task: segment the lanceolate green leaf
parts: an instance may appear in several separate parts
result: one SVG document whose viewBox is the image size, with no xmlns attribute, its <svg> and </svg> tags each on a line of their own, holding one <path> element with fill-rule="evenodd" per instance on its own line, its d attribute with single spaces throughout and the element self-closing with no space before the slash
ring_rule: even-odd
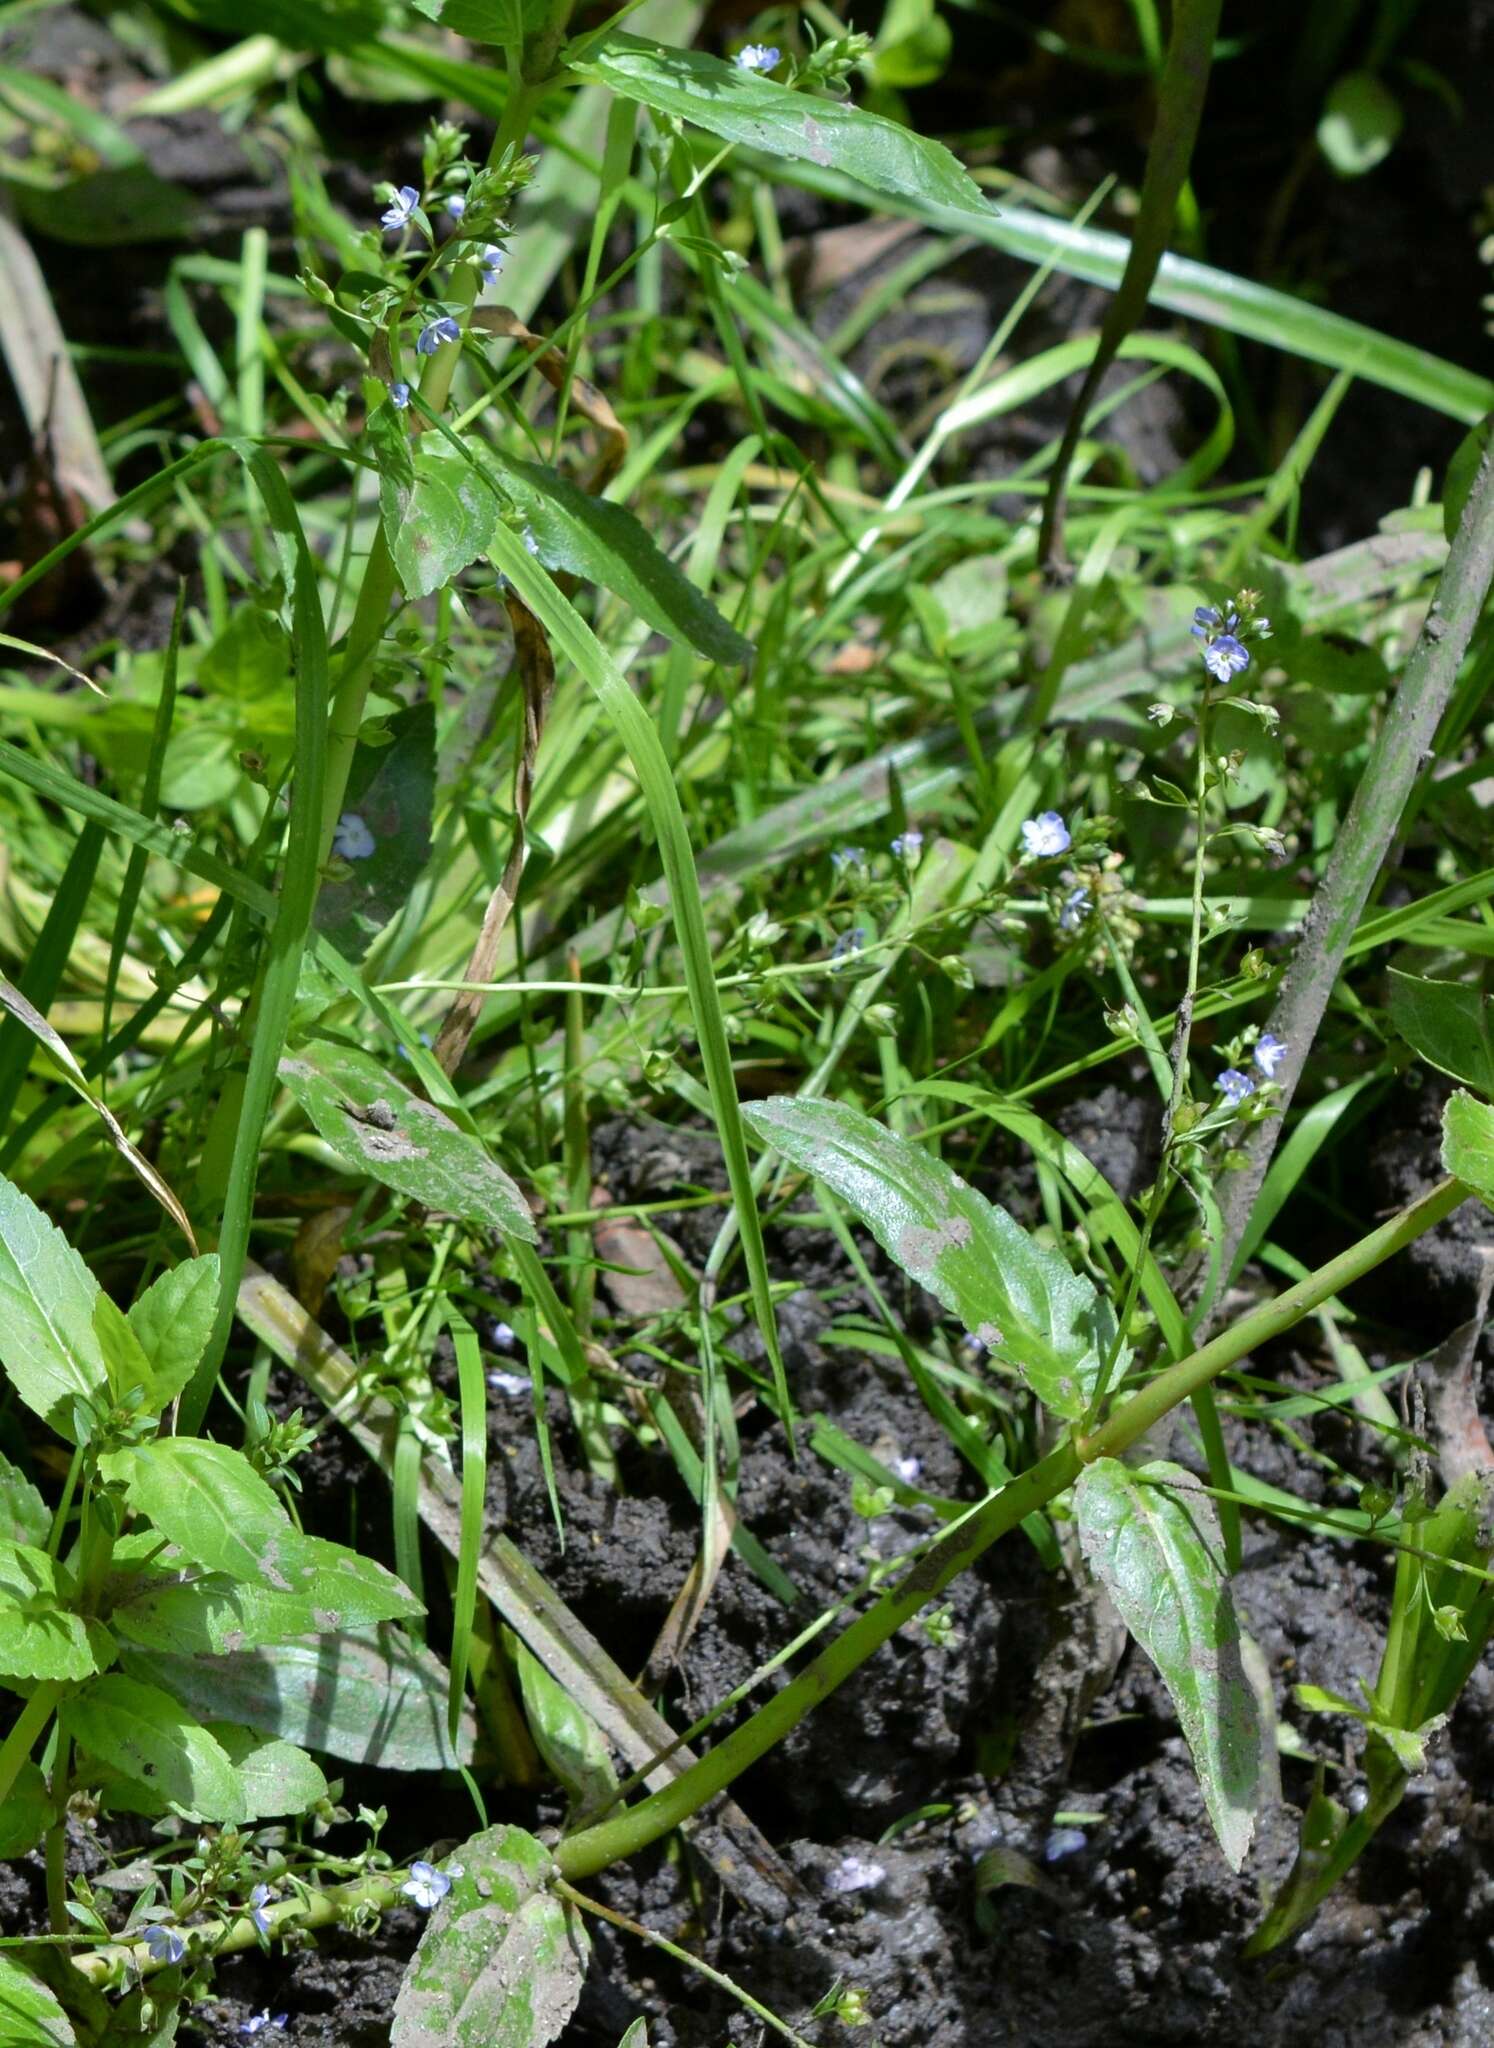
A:
<svg viewBox="0 0 1494 2048">
<path fill-rule="evenodd" d="M 227 1822 L 247 1819 L 243 1788 L 223 1746 L 197 1724 L 190 1710 L 161 1689 L 116 1672 L 107 1674 L 64 1703 L 60 1713 L 65 1727 L 84 1752 L 198 1818 Z"/>
<path fill-rule="evenodd" d="M 554 1869 L 548 1851 L 532 1836 L 515 1827 L 501 1825 L 467 1840 L 448 1863 L 452 1886 L 433 1913 L 396 1998 L 391 2048 L 545 2048 L 561 2033 L 576 2006 L 589 1955 L 589 1938 L 576 1912 L 544 1889 Z"/>
<path fill-rule="evenodd" d="M 76 1441 L 73 1416 L 75 1402 L 89 1408 L 108 1395 L 108 1371 L 93 1319 L 100 1287 L 83 1260 L 49 1219 L 12 1183 L 0 1179 L 0 1360 L 18 1397 L 69 1442 Z"/>
<path fill-rule="evenodd" d="M 547 569 L 571 574 L 612 591 L 659 632 L 690 645 L 707 658 L 726 665 L 738 665 L 751 658 L 752 644 L 730 627 L 717 610 L 658 547 L 646 529 L 626 507 L 588 494 L 551 467 L 504 456 L 499 458 L 503 487 L 510 497 L 527 546 Z"/>
<path fill-rule="evenodd" d="M 1013 1363 L 1046 1407 L 1071 1420 L 1081 1419 L 1114 1331 L 1113 1312 L 1086 1277 L 1075 1274 L 1057 1251 L 1037 1245 L 1005 1211 L 990 1203 L 938 1159 L 845 1104 L 781 1097 L 751 1106 L 745 1116 L 761 1138 L 838 1193 L 908 1275 L 934 1294 L 998 1358 Z"/>
<path fill-rule="evenodd" d="M 1255 1696 L 1243 1667 L 1238 1624 L 1222 1562 L 1222 1541 L 1213 1504 L 1192 1473 L 1164 1461 L 1133 1469 L 1116 1459 L 1102 1458 L 1085 1467 L 1073 1494 L 1083 1555 L 1110 1595 L 1127 1626 L 1163 1676 L 1189 1743 L 1210 1817 L 1230 1868 L 1240 1869 L 1250 1845 L 1262 1794 L 1262 1738 Z"/>
<path fill-rule="evenodd" d="M 219 1657 L 194 1657 L 126 1649 L 121 1658 L 126 1670 L 163 1688 L 205 1720 L 228 1720 L 345 1760 L 405 1771 L 438 1771 L 471 1761 L 475 1730 L 470 1707 L 463 1714 L 457 1750 L 449 1742 L 446 1728 L 448 1676 L 441 1660 L 394 1629 L 337 1633 Z"/>
<path fill-rule="evenodd" d="M 662 47 L 618 30 L 574 67 L 578 75 L 604 84 L 615 93 L 702 128 L 722 138 L 776 156 L 837 170 L 872 190 L 922 202 L 969 218 L 988 219 L 993 211 L 975 183 L 949 150 L 905 127 L 840 101 L 812 98 L 701 52 Z"/>
<path fill-rule="evenodd" d="M 571 1797 L 579 1812 L 606 1804 L 619 1783 L 606 1742 L 597 1727 L 521 1640 L 514 1643 L 515 1662 L 530 1728 L 541 1757 Z"/>
<path fill-rule="evenodd" d="M 394 1079 L 373 1058 L 353 1048 L 318 1039 L 281 1062 L 281 1077 L 321 1135 L 350 1165 L 432 1209 L 530 1241 L 538 1236 L 524 1198 L 510 1177 L 489 1158 L 476 1138 L 464 1132 L 442 1111 Z"/>
<path fill-rule="evenodd" d="M 214 1253 L 185 1261 L 160 1276 L 130 1308 L 127 1318 L 148 1360 L 155 1413 L 164 1408 L 188 1382 L 205 1348 L 216 1314 L 220 1276 L 218 1257 Z"/>
<path fill-rule="evenodd" d="M 1391 969 L 1389 977 L 1389 1013 L 1397 1031 L 1425 1061 L 1489 1098 L 1494 1098 L 1494 1006 L 1479 989 L 1462 983 L 1435 981 Z"/>
</svg>

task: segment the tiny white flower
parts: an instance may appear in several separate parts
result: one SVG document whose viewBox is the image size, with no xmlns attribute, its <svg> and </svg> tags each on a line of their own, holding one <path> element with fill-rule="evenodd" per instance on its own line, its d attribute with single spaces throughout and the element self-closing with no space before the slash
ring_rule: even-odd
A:
<svg viewBox="0 0 1494 2048">
<path fill-rule="evenodd" d="M 922 1477 L 922 1464 L 919 1458 L 910 1455 L 893 1459 L 892 1469 L 898 1479 L 906 1485 L 912 1486 Z"/>
<path fill-rule="evenodd" d="M 521 1374 L 508 1372 L 496 1368 L 489 1371 L 486 1376 L 487 1385 L 507 1398 L 516 1398 L 529 1392 L 532 1384 L 529 1378 Z"/>
<path fill-rule="evenodd" d="M 1024 822 L 1021 827 L 1024 855 L 1030 860 L 1055 858 L 1068 850 L 1072 843 L 1071 835 L 1060 813 L 1050 810 Z"/>
<path fill-rule="evenodd" d="M 1269 1032 L 1261 1034 L 1253 1052 L 1254 1064 L 1268 1080 L 1273 1078 L 1278 1068 L 1287 1055 L 1288 1049 L 1287 1043 Z"/>
<path fill-rule="evenodd" d="M 288 2022 L 288 2014 L 283 2012 L 272 2015 L 267 2008 L 256 2014 L 251 2015 L 239 2028 L 240 2033 L 247 2036 L 255 2036 L 271 2028 L 284 2029 Z"/>
<path fill-rule="evenodd" d="M 775 69 L 781 60 L 781 52 L 777 47 L 750 43 L 738 52 L 735 60 L 738 67 L 746 71 L 766 73 Z"/>
<path fill-rule="evenodd" d="M 423 1910 L 429 1911 L 451 1890 L 451 1877 L 426 1861 L 418 1859 L 411 1863 L 409 1876 L 400 1891 Z"/>
<path fill-rule="evenodd" d="M 332 841 L 332 850 L 335 855 L 348 860 L 366 859 L 375 852 L 377 842 L 363 818 L 355 812 L 342 812 L 334 831 Z"/>
</svg>

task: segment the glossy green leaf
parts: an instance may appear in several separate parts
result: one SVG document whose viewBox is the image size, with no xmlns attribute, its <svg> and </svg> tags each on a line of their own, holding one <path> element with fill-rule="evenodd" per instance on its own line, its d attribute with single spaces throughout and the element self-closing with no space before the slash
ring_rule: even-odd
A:
<svg viewBox="0 0 1494 2048">
<path fill-rule="evenodd" d="M 483 553 L 503 506 L 484 472 L 440 435 L 428 434 L 411 443 L 398 412 L 386 403 L 370 418 L 368 431 L 379 455 L 380 501 L 385 534 L 403 589 L 410 600 L 433 594 Z"/>
<path fill-rule="evenodd" d="M 610 590 L 661 634 L 687 643 L 709 659 L 731 666 L 749 660 L 753 646 L 728 624 L 701 591 L 664 555 L 640 521 L 625 506 L 590 495 L 549 466 L 505 456 L 499 458 L 502 486 L 512 501 L 514 522 L 522 528 L 526 544 L 547 569 L 571 574 Z"/>
<path fill-rule="evenodd" d="M 126 1669 L 172 1693 L 205 1721 L 227 1720 L 344 1760 L 404 1771 L 438 1771 L 471 1761 L 475 1729 L 470 1707 L 464 1710 L 456 1752 L 446 1734 L 448 1675 L 442 1661 L 395 1629 L 332 1634 L 219 1657 L 188 1657 L 161 1652 L 126 1650 L 121 1657 Z"/>
<path fill-rule="evenodd" d="M 238 1725 L 220 1723 L 208 1729 L 232 1761 L 243 1790 L 248 1819 L 252 1822 L 306 1813 L 329 1795 L 327 1779 L 312 1757 L 298 1745 L 276 1737 L 263 1738 Z"/>
<path fill-rule="evenodd" d="M 844 1104 L 782 1097 L 747 1107 L 744 1116 L 761 1138 L 839 1194 L 908 1275 L 935 1295 L 997 1358 L 1011 1361 L 1047 1408 L 1071 1420 L 1081 1419 L 1114 1333 L 1113 1312 L 1086 1277 L 1075 1274 L 1057 1251 L 1036 1244 L 1005 1211 L 990 1203 L 936 1157 Z"/>
<path fill-rule="evenodd" d="M 40 1548 L 6 1542 L 0 1544 L 0 1673 L 7 1678 L 77 1681 L 101 1670 L 112 1661 L 113 1647 L 108 1632 L 98 1623 L 70 1610 L 77 1592 L 67 1571 Z"/>
<path fill-rule="evenodd" d="M 32 1202 L 8 1180 L 0 1179 L 0 1359 L 19 1398 L 70 1443 L 76 1441 L 73 1412 L 75 1402 L 87 1409 L 108 1401 L 108 1374 L 94 1319 L 100 1290 L 94 1276 L 66 1238 Z"/>
<path fill-rule="evenodd" d="M 357 817 L 375 844 L 367 856 L 344 862 L 348 874 L 324 881 L 316 906 L 315 923 L 348 961 L 361 961 L 373 940 L 408 899 L 430 857 L 436 770 L 434 705 L 426 701 L 403 709 L 386 718 L 378 745 L 360 739 L 349 773 L 342 815 Z"/>
<path fill-rule="evenodd" d="M 199 1819 L 227 1822 L 247 1819 L 244 1789 L 224 1748 L 198 1724 L 191 1711 L 168 1692 L 118 1671 L 105 1674 L 64 1702 L 59 1712 L 64 1726 L 82 1751 Z"/>
<path fill-rule="evenodd" d="M 1227 1862 L 1239 1871 L 1250 1846 L 1262 1797 L 1262 1746 L 1258 1706 L 1243 1665 L 1238 1624 L 1222 1562 L 1222 1544 L 1215 1507 L 1193 1474 L 1166 1461 L 1135 1468 L 1105 1457 L 1086 1466 L 1074 1490 L 1074 1509 L 1083 1554 L 1167 1686 L 1194 1759 L 1207 1809 Z"/>
<path fill-rule="evenodd" d="M 18 1468 L 0 1453 L 0 1541 L 45 1547 L 50 1533 L 52 1517 L 39 1492 Z"/>
<path fill-rule="evenodd" d="M 159 1413 L 187 1384 L 205 1349 L 216 1311 L 220 1281 L 219 1262 L 215 1253 L 182 1262 L 158 1278 L 128 1310 L 128 1321 L 149 1363 L 153 1411 Z"/>
<path fill-rule="evenodd" d="M 592 1721 L 522 1641 L 514 1641 L 515 1664 L 528 1721 L 538 1753 L 570 1796 L 576 1811 L 583 1814 L 606 1805 L 617 1788 L 618 1779 L 606 1741 Z"/>
<path fill-rule="evenodd" d="M 839 100 L 812 98 L 702 52 L 662 47 L 617 30 L 575 66 L 577 75 L 603 84 L 616 94 L 702 128 L 722 138 L 782 158 L 803 161 L 840 172 L 865 187 L 984 221 L 994 211 L 958 160 L 945 147 L 901 125 Z"/>
<path fill-rule="evenodd" d="M 501 1825 L 471 1837 L 445 1864 L 452 1885 L 433 1912 L 396 1997 L 390 2048 L 545 2048 L 562 2032 L 578 2001 L 589 1954 L 589 1937 L 576 1912 L 544 1889 L 554 1869 L 549 1853 L 534 1837 L 515 1827 Z"/>
<path fill-rule="evenodd" d="M 1494 1006 L 1477 988 L 1467 984 L 1437 981 L 1390 970 L 1388 1010 L 1396 1030 L 1422 1059 L 1488 1098 L 1494 1098 Z"/>
<path fill-rule="evenodd" d="M 431 1209 L 533 1242 L 538 1235 L 521 1192 L 507 1174 L 490 1160 L 477 1139 L 462 1130 L 439 1109 L 395 1079 L 368 1054 L 328 1041 L 316 1040 L 281 1061 L 281 1078 L 323 1138 L 353 1167 Z"/>
<path fill-rule="evenodd" d="M 22 1763 L 10 1791 L 0 1806 L 0 1860 L 14 1860 L 28 1853 L 41 1840 L 52 1820 L 52 1804 L 46 1779 L 38 1766 L 29 1759 Z M 6 2036 L 0 2027 L 0 2048 L 5 2044 Z"/>
<path fill-rule="evenodd" d="M 1459 1089 L 1450 1097 L 1443 1109 L 1441 1158 L 1445 1170 L 1467 1185 L 1490 1207 L 1494 1209 L 1494 1107 Z"/>
<path fill-rule="evenodd" d="M 75 2048 L 76 2036 L 68 2018 L 52 1992 L 10 1959 L 0 1954 L 0 2048 Z"/>
<path fill-rule="evenodd" d="M 631 2024 L 619 2043 L 617 2048 L 649 2048 L 646 2020 L 641 2017 Z"/>
<path fill-rule="evenodd" d="M 1391 152 L 1403 124 L 1402 109 L 1394 94 L 1374 72 L 1358 71 L 1339 77 L 1329 90 L 1317 128 L 1318 147 L 1335 172 L 1342 178 L 1356 178 L 1375 168 Z"/>
<path fill-rule="evenodd" d="M 110 1618 L 119 1635 L 142 1647 L 190 1655 L 220 1655 L 318 1633 L 330 1633 L 421 1613 L 421 1604 L 403 1581 L 375 1561 L 329 1541 L 294 1532 L 294 1545 L 281 1562 L 297 1585 L 287 1592 L 263 1583 L 240 1582 L 218 1573 L 163 1584 L 155 1575 L 136 1597 L 119 1602 Z"/>
<path fill-rule="evenodd" d="M 149 1517 L 155 1528 L 193 1562 L 249 1583 L 262 1583 L 284 1593 L 295 1589 L 283 1566 L 289 1539 L 303 1542 L 275 1493 L 240 1451 L 199 1438 L 160 1438 L 154 1441 L 107 1455 L 99 1462 L 106 1478 L 125 1481 L 129 1506 Z"/>
</svg>

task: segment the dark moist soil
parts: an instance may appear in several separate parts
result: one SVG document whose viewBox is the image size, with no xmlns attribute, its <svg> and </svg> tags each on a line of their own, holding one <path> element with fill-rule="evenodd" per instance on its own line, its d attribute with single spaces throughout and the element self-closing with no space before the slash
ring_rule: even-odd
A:
<svg viewBox="0 0 1494 2048">
<path fill-rule="evenodd" d="M 1296 1947 L 1267 1964 L 1242 1964 L 1239 1947 L 1290 1863 L 1311 1768 L 1283 1758 L 1284 1801 L 1267 1812 L 1244 1875 L 1231 1876 L 1212 1839 L 1184 1741 L 1153 1668 L 1133 1650 L 1090 1712 L 1067 1780 L 1043 1787 L 1036 1888 L 980 1886 L 981 1859 L 1032 1834 L 1001 1808 L 1000 1767 L 1031 1705 L 1035 1673 L 1068 1597 L 1016 1535 L 950 1589 L 954 1649 L 906 1629 L 735 1788 L 739 1802 L 799 1880 L 782 1914 L 745 1910 L 695 1852 L 658 1848 L 589 1882 L 593 1894 L 727 1973 L 816 2043 L 863 2039 L 890 2048 L 1068 2047 L 1250 2042 L 1253 2048 L 1484 2047 L 1494 2036 L 1490 1669 L 1481 1667 L 1399 1811 Z M 555 1533 L 525 1397 L 492 1393 L 490 1509 L 625 1670 L 640 1670 L 696 1550 L 698 1519 L 667 1458 L 630 1455 L 624 1496 L 586 1475 L 562 1402 L 549 1404 L 566 1541 Z M 1350 1694 L 1377 1669 L 1388 1609 L 1389 1565 L 1375 1548 L 1252 1521 L 1236 1590 L 1244 1624 L 1259 1646 L 1279 1708 L 1300 1680 Z M 823 1340 L 831 1320 L 868 1307 L 825 1235 L 785 1222 L 769 1239 L 775 1270 L 801 1283 L 780 1310 L 785 1354 L 801 1415 L 822 1414 L 885 1460 L 917 1456 L 931 1492 L 971 1496 L 970 1478 L 897 1369 Z M 803 1620 L 854 1585 L 872 1555 L 893 1556 L 928 1528 L 922 1514 L 854 1515 L 848 1478 L 807 1451 L 791 1462 L 780 1429 L 759 1403 L 742 1414 L 742 1515 L 801 1590 Z M 391 1917 L 369 1942 L 342 1936 L 300 1956 L 232 1959 L 219 1972 L 222 2006 L 193 2016 L 182 2040 L 226 2043 L 251 2010 L 286 2010 L 289 2040 L 325 2048 L 384 2048 L 392 1995 L 419 1928 L 409 1912 Z M 761 2041 L 760 2023 L 660 1952 L 602 1926 L 583 1998 L 561 2048 L 613 2048 L 631 2019 L 646 2014 L 654 2048 L 718 2048 Z M 677 1726 L 728 1691 L 785 1641 L 796 1624 L 733 1555 L 664 1700 Z M 1479 1212 L 1460 1212 L 1400 1269 L 1392 1326 L 1359 1303 L 1387 1363 L 1432 1343 L 1465 1313 L 1468 1261 L 1490 1234 Z M 1296 1421 L 1292 1435 L 1226 1422 L 1232 1458 L 1255 1477 L 1332 1508 L 1352 1498 L 1324 1461 L 1364 1474 L 1381 1470 L 1377 1443 L 1353 1421 Z M 719 1155 L 708 1136 L 619 1121 L 596 1132 L 598 1176 L 618 1203 L 720 1187 Z M 1118 1182 L 1144 1172 L 1154 1124 L 1145 1098 L 1112 1086 L 1059 1112 L 1061 1124 Z M 1382 1127 L 1370 1158 L 1370 1206 L 1405 1201 L 1436 1178 L 1436 1101 L 1406 1091 L 1401 1128 Z M 390 1774 L 356 1773 L 350 1795 L 390 1805 L 389 1847 L 405 1855 L 468 1826 L 460 1794 L 441 1797 L 423 1780 L 414 1810 Z M 331 1532 L 346 1531 L 349 1499 L 360 1498 L 373 1542 L 386 1502 L 342 1438 L 321 1444 L 308 1506 Z M 1350 1805 L 1357 1798 L 1356 1750 L 1337 1721 L 1289 1714 Z M 1251 1365 L 1289 1387 L 1322 1385 L 1328 1370 L 1304 1332 Z M 861 2034 L 809 2014 L 837 1982 L 860 1990 L 872 2024 Z M 709 1208 L 658 1219 L 698 1269 L 718 1220 Z M 1020 1214 L 1036 1199 L 1029 1172 L 988 1159 L 984 1184 Z M 496 1794 L 491 1815 L 544 1826 L 560 1811 Z M 876 1882 L 849 1894 L 835 1889 L 848 1857 L 880 1869 Z M 927 1298 L 903 1299 L 913 1326 L 929 1318 Z M 881 1285 L 896 1290 L 899 1278 L 867 1247 Z"/>
</svg>

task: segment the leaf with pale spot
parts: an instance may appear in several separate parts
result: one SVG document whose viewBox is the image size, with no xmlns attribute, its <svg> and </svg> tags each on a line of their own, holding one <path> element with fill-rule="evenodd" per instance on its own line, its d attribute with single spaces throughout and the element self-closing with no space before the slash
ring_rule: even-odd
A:
<svg viewBox="0 0 1494 2048">
<path fill-rule="evenodd" d="M 248 1648 L 418 1615 L 423 1607 L 404 1583 L 378 1563 L 334 1543 L 293 1531 L 294 1540 L 282 1553 L 294 1582 L 291 1592 L 214 1573 L 184 1582 L 158 1573 L 143 1575 L 138 1592 L 115 1605 L 111 1618 L 118 1635 L 141 1647 L 185 1655 L 227 1655 Z"/>
<path fill-rule="evenodd" d="M 1191 1750 L 1209 1815 L 1227 1862 L 1238 1872 L 1248 1852 L 1263 1796 L 1262 1743 L 1259 1709 L 1242 1660 L 1240 1632 L 1222 1559 L 1223 1549 L 1216 1510 L 1196 1478 L 1180 1466 L 1160 1461 L 1135 1469 L 1104 1457 L 1086 1466 L 1074 1489 L 1074 1509 L 1082 1551 L 1133 1635 L 1164 1679 Z"/>
<path fill-rule="evenodd" d="M 563 2031 L 578 2001 L 589 1954 L 589 1937 L 575 1910 L 545 1890 L 554 1868 L 549 1852 L 534 1837 L 515 1827 L 501 1825 L 472 1837 L 445 1861 L 452 1885 L 433 1912 L 396 1997 L 390 2048 L 545 2048 Z"/>
<path fill-rule="evenodd" d="M 1058 1251 L 1037 1244 L 1005 1211 L 989 1202 L 928 1150 L 897 1135 L 845 1104 L 778 1096 L 744 1109 L 745 1118 L 762 1139 L 841 1196 L 905 1273 L 936 1296 L 996 1358 L 1010 1360 L 1045 1406 L 1069 1420 L 1080 1420 L 1115 1336 L 1114 1313 L 1086 1276 L 1075 1274 Z M 1124 1369 L 1128 1354 L 1120 1351 L 1116 1372 Z"/>
<path fill-rule="evenodd" d="M 385 404 L 369 420 L 369 435 L 379 455 L 380 500 L 385 536 L 405 595 L 412 600 L 433 594 L 484 552 L 503 506 L 486 474 L 439 434 L 427 434 L 410 443 L 398 413 Z"/>
</svg>

